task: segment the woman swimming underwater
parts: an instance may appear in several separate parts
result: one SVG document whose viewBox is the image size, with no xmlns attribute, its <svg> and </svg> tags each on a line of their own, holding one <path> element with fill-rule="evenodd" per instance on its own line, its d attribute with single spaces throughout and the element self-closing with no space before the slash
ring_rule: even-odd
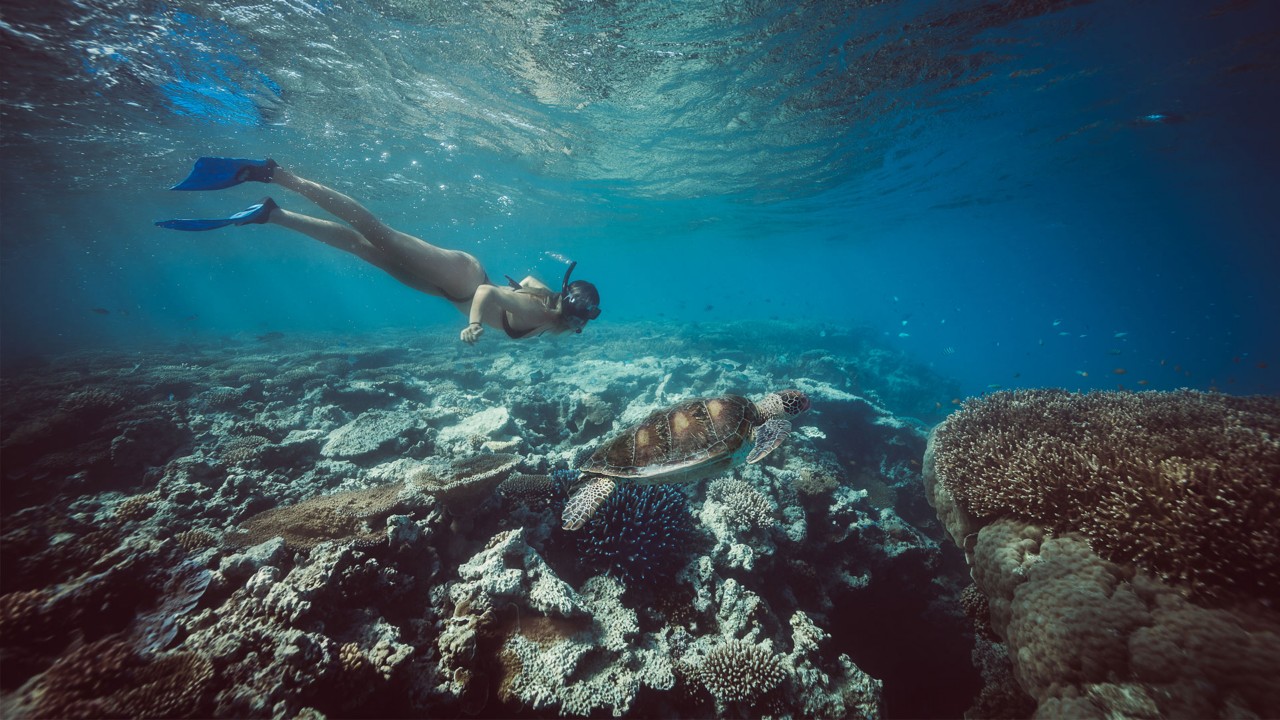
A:
<svg viewBox="0 0 1280 720">
<path fill-rule="evenodd" d="M 304 196 L 348 225 L 281 209 L 271 197 L 227 218 L 166 220 L 155 223 L 160 227 L 188 231 L 209 230 L 227 226 L 270 223 L 294 230 L 367 261 L 413 289 L 448 300 L 470 319 L 460 336 L 465 343 L 476 343 L 487 326 L 502 329 L 510 339 L 517 339 L 572 330 L 580 333 L 587 322 L 600 316 L 599 294 L 592 282 L 569 280 L 576 263 L 571 263 L 557 293 L 530 275 L 518 283 L 508 276 L 508 286 L 494 285 L 477 259 L 466 252 L 441 248 L 390 227 L 353 199 L 330 188 L 288 172 L 272 160 L 200 157 L 189 175 L 172 190 L 218 190 L 249 181 L 273 183 Z"/>
</svg>

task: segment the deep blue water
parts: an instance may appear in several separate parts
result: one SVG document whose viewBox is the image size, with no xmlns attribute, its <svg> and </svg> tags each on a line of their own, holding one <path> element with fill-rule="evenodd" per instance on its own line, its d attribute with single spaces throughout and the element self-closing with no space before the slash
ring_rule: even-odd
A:
<svg viewBox="0 0 1280 720">
<path fill-rule="evenodd" d="M 265 157 L 353 194 L 399 229 L 478 255 L 494 277 L 532 272 L 554 283 L 570 257 L 603 294 L 601 324 L 658 318 L 677 323 L 772 317 L 877 330 L 888 345 L 958 381 L 966 395 L 1001 386 L 1196 388 L 1242 393 L 1280 391 L 1278 200 L 1280 7 L 1271 2 L 809 3 L 617 2 L 432 3 L 396 0 L 239 2 L 4 2 L 0 24 L 4 172 L 0 187 L 3 358 L 270 331 L 367 332 L 419 326 L 454 344 L 464 321 L 448 304 L 416 293 L 354 259 L 276 227 L 247 227 L 191 236 L 154 228 L 154 219 L 230 214 L 271 191 L 285 208 L 310 211 L 303 199 L 257 184 L 214 193 L 168 193 L 200 154 Z M 588 332 L 535 342 L 591 343 Z"/>
</svg>

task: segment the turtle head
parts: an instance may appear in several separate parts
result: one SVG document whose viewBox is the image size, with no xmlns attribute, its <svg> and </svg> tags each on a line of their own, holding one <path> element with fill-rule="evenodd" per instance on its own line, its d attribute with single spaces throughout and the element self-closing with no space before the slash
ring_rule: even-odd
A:
<svg viewBox="0 0 1280 720">
<path fill-rule="evenodd" d="M 794 389 L 789 389 L 767 395 L 757 403 L 757 407 L 766 419 L 775 417 L 790 418 L 796 417 L 809 409 L 811 405 L 809 398 L 804 392 Z"/>
</svg>

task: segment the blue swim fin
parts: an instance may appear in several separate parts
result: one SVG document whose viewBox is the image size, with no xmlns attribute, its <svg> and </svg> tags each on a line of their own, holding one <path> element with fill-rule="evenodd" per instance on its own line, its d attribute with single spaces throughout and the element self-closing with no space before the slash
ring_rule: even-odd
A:
<svg viewBox="0 0 1280 720">
<path fill-rule="evenodd" d="M 155 222 L 156 226 L 169 229 L 187 231 L 201 231 L 217 229 L 231 225 L 264 224 L 268 221 L 271 212 L 279 207 L 272 198 L 266 197 L 259 203 L 226 218 L 200 219 L 175 219 Z"/>
<path fill-rule="evenodd" d="M 189 174 L 183 181 L 169 189 L 190 191 L 199 190 L 215 190 L 228 188 L 247 181 L 270 182 L 272 171 L 279 165 L 270 158 L 263 160 L 211 157 L 200 157 Z"/>
</svg>

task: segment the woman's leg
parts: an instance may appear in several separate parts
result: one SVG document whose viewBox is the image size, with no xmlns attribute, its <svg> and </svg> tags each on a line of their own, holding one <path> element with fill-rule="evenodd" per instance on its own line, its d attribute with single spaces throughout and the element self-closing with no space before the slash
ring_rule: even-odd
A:
<svg viewBox="0 0 1280 720">
<path fill-rule="evenodd" d="M 440 248 L 387 226 L 354 199 L 325 186 L 299 177 L 281 168 L 275 168 L 272 182 L 301 195 L 351 225 L 354 230 L 377 255 L 368 254 L 367 250 L 356 251 L 340 245 L 334 245 L 350 251 L 393 275 L 398 279 L 416 289 L 436 295 L 443 293 L 456 298 L 470 298 L 479 285 L 487 282 L 487 275 L 475 257 L 463 252 Z M 322 237 L 312 235 L 323 242 L 334 244 Z M 325 222 L 308 217 L 311 222 Z M 317 230 L 321 226 L 309 226 Z M 277 222 L 273 212 L 272 221 Z M 299 227 L 302 232 L 311 233 Z"/>
<path fill-rule="evenodd" d="M 418 277 L 404 273 L 398 264 L 392 262 L 384 253 L 374 246 L 362 235 L 346 225 L 277 208 L 269 217 L 269 222 L 301 233 L 335 248 L 348 252 L 385 271 L 401 282 L 417 290 L 439 296 L 439 287 L 434 284 L 423 284 Z"/>
</svg>

